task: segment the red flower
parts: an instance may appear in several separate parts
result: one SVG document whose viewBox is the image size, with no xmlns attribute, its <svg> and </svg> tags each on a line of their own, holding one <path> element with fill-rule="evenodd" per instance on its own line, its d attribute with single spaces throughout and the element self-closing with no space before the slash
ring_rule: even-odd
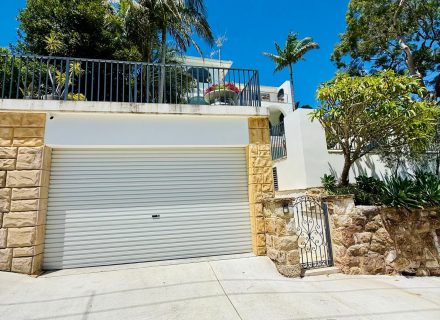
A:
<svg viewBox="0 0 440 320">
<path fill-rule="evenodd" d="M 205 90 L 205 94 L 208 94 L 212 92 L 217 91 L 224 89 L 231 90 L 229 91 L 233 91 L 238 94 L 239 94 L 240 90 L 232 83 L 226 83 L 224 84 L 214 84 Z"/>
</svg>

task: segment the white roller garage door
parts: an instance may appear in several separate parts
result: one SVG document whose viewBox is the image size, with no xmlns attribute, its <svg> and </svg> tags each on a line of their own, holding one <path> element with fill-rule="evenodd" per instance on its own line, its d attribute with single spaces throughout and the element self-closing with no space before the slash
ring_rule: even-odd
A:
<svg viewBox="0 0 440 320">
<path fill-rule="evenodd" d="M 251 252 L 251 238 L 245 153 L 244 148 L 185 148 L 157 149 L 53 149 L 44 261 L 45 270 L 127 263 Z"/>
</svg>

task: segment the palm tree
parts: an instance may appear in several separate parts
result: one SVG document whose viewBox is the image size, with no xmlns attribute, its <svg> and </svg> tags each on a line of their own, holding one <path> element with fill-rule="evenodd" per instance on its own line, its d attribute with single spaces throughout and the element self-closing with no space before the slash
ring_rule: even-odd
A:
<svg viewBox="0 0 440 320">
<path fill-rule="evenodd" d="M 192 43 L 202 56 L 202 51 L 193 38 L 194 31 L 201 39 L 205 40 L 208 44 L 212 45 L 214 41 L 214 37 L 206 17 L 206 10 L 204 0 L 137 0 L 138 5 L 141 7 L 143 12 L 148 16 L 149 28 L 154 27 L 157 31 L 156 35 L 149 32 L 150 39 L 146 40 L 151 43 L 156 40 L 153 38 L 158 34 L 160 34 L 161 67 L 161 73 L 159 87 L 159 103 L 163 103 L 165 83 L 165 70 L 167 47 L 167 38 L 169 34 L 172 37 L 178 50 L 185 52 Z"/>
<path fill-rule="evenodd" d="M 291 95 L 293 110 L 295 110 L 294 86 L 293 75 L 293 70 L 292 65 L 297 62 L 304 59 L 304 55 L 309 51 L 313 49 L 318 49 L 319 45 L 313 41 L 312 37 L 307 37 L 303 39 L 298 39 L 298 34 L 290 32 L 285 44 L 285 49 L 281 48 L 279 44 L 275 42 L 275 46 L 277 54 L 268 53 L 264 52 L 263 55 L 269 58 L 275 62 L 276 66 L 274 72 L 280 71 L 287 67 L 289 68 L 290 81 L 291 89 Z"/>
</svg>

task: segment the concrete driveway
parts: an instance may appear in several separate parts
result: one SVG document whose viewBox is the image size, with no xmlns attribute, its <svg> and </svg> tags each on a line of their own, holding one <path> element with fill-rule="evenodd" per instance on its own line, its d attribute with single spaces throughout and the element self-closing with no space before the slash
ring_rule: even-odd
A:
<svg viewBox="0 0 440 320">
<path fill-rule="evenodd" d="M 180 319 L 198 320 L 205 319 L 247 319 L 251 320 L 304 319 L 440 319 L 440 278 L 413 278 L 378 276 L 346 276 L 342 275 L 318 276 L 301 279 L 287 279 L 278 275 L 271 261 L 264 257 L 241 256 L 222 260 L 185 260 L 175 264 L 162 265 L 158 263 L 58 271 L 37 278 L 7 273 L 0 273 L 0 319 L 10 320 L 17 319 L 119 319 Z"/>
</svg>

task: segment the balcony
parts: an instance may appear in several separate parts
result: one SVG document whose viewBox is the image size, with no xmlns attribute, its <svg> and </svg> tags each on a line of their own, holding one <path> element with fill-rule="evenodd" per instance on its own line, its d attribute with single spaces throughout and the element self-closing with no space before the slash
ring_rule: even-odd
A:
<svg viewBox="0 0 440 320">
<path fill-rule="evenodd" d="M 2 55 L 0 57 L 0 99 L 62 100 L 67 101 L 84 101 L 171 104 L 250 106 L 257 107 L 261 106 L 259 78 L 258 70 L 208 67 L 189 65 L 166 65 L 137 62 L 118 61 L 31 55 Z"/>
<path fill-rule="evenodd" d="M 277 160 L 285 158 L 287 156 L 286 139 L 285 133 L 284 122 L 280 122 L 279 124 L 271 126 L 270 130 L 271 150 L 272 156 L 272 160 Z"/>
</svg>

